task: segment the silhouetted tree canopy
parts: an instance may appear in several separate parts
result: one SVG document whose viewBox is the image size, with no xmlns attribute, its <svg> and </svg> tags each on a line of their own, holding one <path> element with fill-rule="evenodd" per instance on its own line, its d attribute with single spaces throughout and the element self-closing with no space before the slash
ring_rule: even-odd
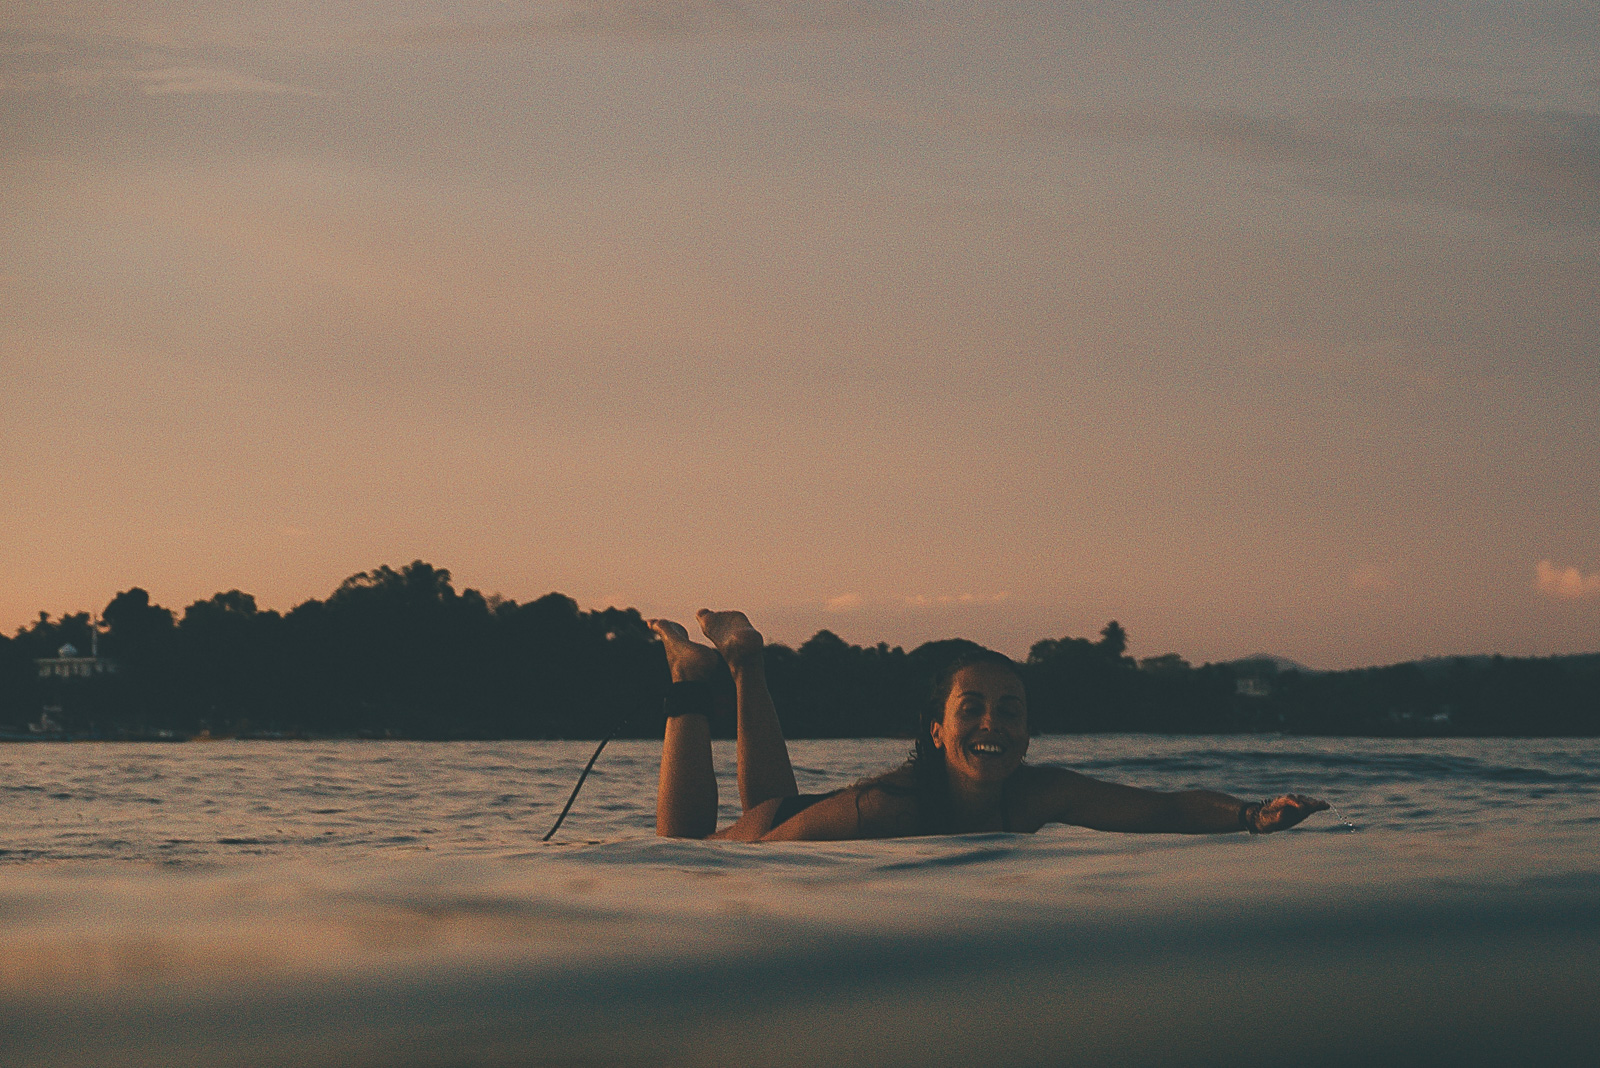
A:
<svg viewBox="0 0 1600 1068">
<path fill-rule="evenodd" d="M 397 570 L 386 566 L 352 575 L 324 600 L 307 600 L 284 614 L 259 608 L 252 595 L 235 589 L 189 604 L 179 616 L 137 587 L 116 594 L 104 608 L 100 652 L 118 666 L 116 674 L 82 682 L 41 679 L 33 663 L 70 644 L 86 657 L 93 644 L 93 621 L 86 611 L 53 619 L 46 613 L 0 642 L 0 729 L 20 733 L 51 703 L 75 735 L 112 737 L 219 733 L 429 738 L 597 737 L 621 722 L 624 735 L 658 736 L 666 669 L 655 638 L 635 609 L 585 610 L 557 592 L 526 603 L 455 588 L 449 571 L 418 560 Z M 1181 732 L 1276 731 L 1322 734 L 1594 735 L 1600 732 L 1600 655 L 1545 659 L 1461 658 L 1330 673 L 1283 671 L 1271 659 L 1194 667 L 1174 653 L 1134 660 L 1125 628 L 1111 620 L 1094 640 L 1069 636 L 1036 642 L 1022 665 L 1034 729 L 1043 732 L 1126 731 Z M 911 731 L 941 667 L 976 643 L 952 638 L 907 650 L 882 643 L 858 647 L 823 629 L 796 648 L 773 643 L 767 649 L 768 679 L 790 737 L 904 736 Z M 733 726 L 726 716 L 714 728 L 726 736 Z"/>
</svg>

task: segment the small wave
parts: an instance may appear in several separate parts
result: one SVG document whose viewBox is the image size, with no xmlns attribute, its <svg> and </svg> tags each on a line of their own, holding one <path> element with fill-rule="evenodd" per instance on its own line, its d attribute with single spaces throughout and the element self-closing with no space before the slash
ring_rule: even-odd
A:
<svg viewBox="0 0 1600 1068">
<path fill-rule="evenodd" d="M 932 870 L 967 867 L 1012 858 L 1015 850 L 994 845 L 973 849 L 965 849 L 955 852 L 919 857 L 913 860 L 893 862 L 877 866 L 877 870 L 885 872 L 912 871 L 922 869 Z M 996 837 L 985 835 L 984 838 Z"/>
<path fill-rule="evenodd" d="M 1233 763 L 1243 759 L 1259 759 L 1266 754 L 1223 753 L 1202 751 L 1178 756 L 1145 756 L 1121 758 L 1101 758 L 1070 762 L 1073 770 L 1109 770 L 1114 769 L 1176 771 L 1210 770 L 1223 763 Z"/>
<path fill-rule="evenodd" d="M 1591 784 L 1600 785 L 1600 774 L 1577 771 L 1567 772 L 1556 772 L 1533 768 L 1511 767 L 1491 767 L 1484 768 L 1478 772 L 1478 777 L 1490 782 L 1569 784 Z"/>
</svg>

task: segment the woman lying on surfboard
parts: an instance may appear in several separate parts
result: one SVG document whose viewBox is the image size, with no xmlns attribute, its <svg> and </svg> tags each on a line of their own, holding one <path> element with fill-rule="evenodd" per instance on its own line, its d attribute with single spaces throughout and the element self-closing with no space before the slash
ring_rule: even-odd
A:
<svg viewBox="0 0 1600 1068">
<path fill-rule="evenodd" d="M 671 671 L 657 808 L 657 832 L 660 836 L 740 840 L 835 840 L 1001 831 L 1032 832 L 1051 822 L 1109 831 L 1186 833 L 1269 832 L 1290 828 L 1329 804 L 1303 795 L 1285 795 L 1254 803 L 1206 790 L 1163 793 L 1100 781 L 1062 768 L 1025 764 L 1029 738 L 1025 689 L 1015 664 L 1003 655 L 982 649 L 957 657 L 934 691 L 940 697 L 924 715 L 910 761 L 897 769 L 825 795 L 799 795 L 773 701 L 766 685 L 762 638 L 743 613 L 700 611 L 699 626 L 715 648 L 692 641 L 682 625 L 666 620 L 648 621 L 662 642 Z M 743 815 L 728 827 L 716 830 L 717 791 L 710 741 L 711 683 L 725 662 L 734 682 L 737 706 L 737 774 Z"/>
</svg>

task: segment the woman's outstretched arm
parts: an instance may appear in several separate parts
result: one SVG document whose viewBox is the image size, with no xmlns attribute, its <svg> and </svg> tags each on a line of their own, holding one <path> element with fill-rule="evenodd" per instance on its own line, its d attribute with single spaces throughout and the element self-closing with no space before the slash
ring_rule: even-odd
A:
<svg viewBox="0 0 1600 1068">
<path fill-rule="evenodd" d="M 1101 781 L 1058 767 L 1029 767 L 1022 798 L 1026 821 L 1036 827 L 1054 821 L 1098 830 L 1137 833 L 1173 833 L 1196 834 L 1237 832 L 1266 833 L 1286 829 L 1329 807 L 1326 802 L 1302 795 L 1284 795 L 1261 802 L 1250 802 L 1219 792 L 1204 790 L 1161 792 Z"/>
</svg>

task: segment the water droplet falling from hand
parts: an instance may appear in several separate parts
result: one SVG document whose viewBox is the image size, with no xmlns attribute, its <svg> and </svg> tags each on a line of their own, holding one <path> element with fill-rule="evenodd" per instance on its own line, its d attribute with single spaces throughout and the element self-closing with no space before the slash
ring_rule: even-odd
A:
<svg viewBox="0 0 1600 1068">
<path fill-rule="evenodd" d="M 1329 808 L 1336 820 L 1343 824 L 1343 829 L 1350 833 L 1354 833 L 1359 829 L 1356 825 L 1344 817 L 1336 805 L 1329 802 Z"/>
</svg>

